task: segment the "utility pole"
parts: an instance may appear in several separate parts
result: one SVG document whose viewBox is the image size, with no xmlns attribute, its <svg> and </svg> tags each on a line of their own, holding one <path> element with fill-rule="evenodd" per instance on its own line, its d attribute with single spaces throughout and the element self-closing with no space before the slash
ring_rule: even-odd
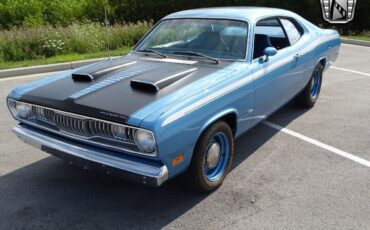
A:
<svg viewBox="0 0 370 230">
<path fill-rule="evenodd" d="M 105 17 L 105 22 L 106 34 L 105 32 L 106 36 L 106 45 L 107 51 L 109 58 L 109 60 L 111 60 L 110 49 L 109 34 L 109 24 L 107 10 L 107 6 L 104 7 Z"/>
</svg>

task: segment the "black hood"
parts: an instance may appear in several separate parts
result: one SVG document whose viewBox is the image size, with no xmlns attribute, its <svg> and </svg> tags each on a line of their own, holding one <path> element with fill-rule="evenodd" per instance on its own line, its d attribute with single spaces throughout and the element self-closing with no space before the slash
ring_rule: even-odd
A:
<svg viewBox="0 0 370 230">
<path fill-rule="evenodd" d="M 21 95 L 20 100 L 39 105 L 69 112 L 120 122 L 124 119 L 125 120 L 132 114 L 141 108 L 201 78 L 205 77 L 214 72 L 219 70 L 219 66 L 212 64 L 208 65 L 198 65 L 196 61 L 165 59 L 143 58 L 138 55 L 133 55 L 130 57 L 124 57 L 102 62 L 76 70 L 71 74 L 60 79 L 43 84 L 28 91 Z"/>
</svg>

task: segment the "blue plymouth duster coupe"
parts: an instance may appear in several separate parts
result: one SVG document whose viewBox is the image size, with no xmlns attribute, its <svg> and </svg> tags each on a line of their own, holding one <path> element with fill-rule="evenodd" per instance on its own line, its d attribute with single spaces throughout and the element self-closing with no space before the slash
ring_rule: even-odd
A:
<svg viewBox="0 0 370 230">
<path fill-rule="evenodd" d="M 6 100 L 13 117 L 20 122 L 13 130 L 22 141 L 63 159 L 69 163 L 88 169 L 102 170 L 106 173 L 120 176 L 143 184 L 158 186 L 181 173 L 195 189 L 212 192 L 222 184 L 231 167 L 234 151 L 234 139 L 265 119 L 271 114 L 292 99 L 303 107 L 312 107 L 318 99 L 324 72 L 337 57 L 341 39 L 335 30 L 321 29 L 294 13 L 281 9 L 246 7 L 189 10 L 171 14 L 157 23 L 127 56 L 112 59 L 44 78 L 27 84 L 12 91 Z"/>
</svg>

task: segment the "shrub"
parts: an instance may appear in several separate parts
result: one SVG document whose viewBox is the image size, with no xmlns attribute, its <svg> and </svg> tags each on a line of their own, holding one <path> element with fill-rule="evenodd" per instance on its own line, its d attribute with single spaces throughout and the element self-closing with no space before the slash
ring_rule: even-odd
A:
<svg viewBox="0 0 370 230">
<path fill-rule="evenodd" d="M 58 53 L 62 53 L 63 49 L 65 44 L 62 39 L 58 32 L 56 32 L 54 36 L 47 36 L 42 38 L 43 40 L 43 44 L 42 49 L 43 47 L 43 52 L 47 58 L 48 57 L 49 57 L 57 55 Z"/>
<path fill-rule="evenodd" d="M 24 28 L 23 27 L 0 31 L 0 60 L 5 61 L 17 61 L 34 59 L 53 56 L 59 54 L 84 53 L 94 52 L 106 50 L 107 46 L 107 37 L 108 37 L 111 50 L 127 46 L 133 46 L 146 32 L 152 26 L 152 22 L 141 22 L 126 24 L 116 24 L 107 28 L 98 23 L 90 22 L 91 23 L 79 24 L 75 23 L 67 27 L 59 26 L 43 26 Z"/>
<path fill-rule="evenodd" d="M 81 53 L 94 52 L 98 51 L 103 50 L 105 45 L 104 36 L 104 28 L 97 23 L 92 23 L 90 24 L 74 24 L 68 27 L 66 31 L 65 37 L 68 51 L 71 52 Z"/>
<path fill-rule="evenodd" d="M 294 11 L 315 24 L 322 24 L 327 27 L 332 25 L 325 22 L 322 18 L 321 8 L 319 0 L 306 0 L 297 2 L 297 0 L 201 0 L 138 0 L 0 0 L 0 28 L 4 28 L 8 29 L 14 26 L 37 26 L 50 24 L 54 26 L 61 25 L 66 26 L 73 23 L 87 20 L 100 22 L 104 22 L 104 8 L 108 9 L 109 18 L 112 23 L 135 22 L 141 20 L 152 20 L 156 21 L 168 14 L 177 11 L 188 9 L 221 6 L 268 6 L 282 8 Z M 368 20 L 368 13 L 370 10 L 370 0 L 358 0 L 355 19 L 350 23 L 345 25 L 337 25 L 334 27 L 344 32 L 353 31 L 357 33 L 370 29 L 370 20 Z"/>
</svg>

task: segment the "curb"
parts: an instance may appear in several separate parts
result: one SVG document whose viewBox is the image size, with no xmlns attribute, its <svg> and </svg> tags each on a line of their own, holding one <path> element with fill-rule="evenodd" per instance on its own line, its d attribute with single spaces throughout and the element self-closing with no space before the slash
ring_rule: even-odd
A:
<svg viewBox="0 0 370 230">
<path fill-rule="evenodd" d="M 43 73 L 60 71 L 72 69 L 80 67 L 86 65 L 95 63 L 99 61 L 106 60 L 108 60 L 108 58 L 99 58 L 97 59 L 93 59 L 80 61 L 70 62 L 55 64 L 43 65 L 27 67 L 10 69 L 2 70 L 0 70 L 0 79 L 2 78 L 19 76 Z"/>
<path fill-rule="evenodd" d="M 342 43 L 348 44 L 361 46 L 370 47 L 370 41 L 357 40 L 353 39 L 341 38 Z"/>
</svg>

